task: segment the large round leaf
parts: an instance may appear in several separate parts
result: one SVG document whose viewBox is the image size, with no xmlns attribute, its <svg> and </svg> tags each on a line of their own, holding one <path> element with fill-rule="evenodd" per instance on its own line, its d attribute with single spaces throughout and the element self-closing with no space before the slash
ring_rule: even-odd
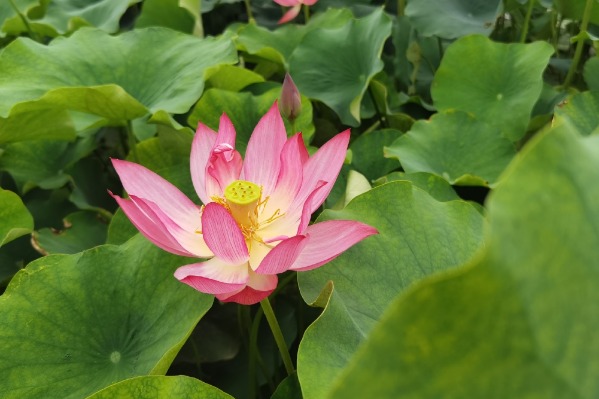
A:
<svg viewBox="0 0 599 399">
<path fill-rule="evenodd" d="M 137 377 L 125 380 L 110 386 L 88 397 L 87 399 L 131 399 L 135 398 L 152 399 L 163 399 L 167 398 L 186 399 L 233 399 L 231 396 L 214 387 L 195 379 L 185 376 L 145 376 L 143 377 Z"/>
<path fill-rule="evenodd" d="M 429 36 L 437 36 L 452 39 L 471 34 L 484 34 L 488 35 L 493 31 L 496 19 L 502 13 L 502 0 L 410 0 L 405 10 L 406 15 L 422 35 Z"/>
<path fill-rule="evenodd" d="M 121 246 L 101 246 L 76 255 L 53 255 L 39 259 L 15 275 L 6 291 L 0 298 L 0 377 L 0 396 L 7 398 L 40 397 L 49 398 L 81 398 L 120 380 L 136 376 L 165 373 L 174 357 L 195 325 L 212 304 L 213 297 L 201 294 L 178 282 L 172 275 L 175 268 L 193 260 L 171 255 L 155 247 L 139 235 Z"/>
<path fill-rule="evenodd" d="M 0 246 L 18 237 L 31 232 L 33 228 L 33 219 L 27 209 L 18 195 L 8 190 L 4 190 L 0 188 Z"/>
<path fill-rule="evenodd" d="M 384 43 L 391 33 L 391 20 L 380 8 L 370 15 L 361 19 L 350 21 L 341 28 L 331 29 L 324 28 L 312 30 L 305 35 L 302 41 L 292 54 L 289 61 L 291 74 L 301 93 L 311 98 L 322 101 L 336 112 L 343 123 L 356 127 L 360 121 L 360 106 L 362 98 L 372 77 L 384 68 L 380 57 Z"/>
<path fill-rule="evenodd" d="M 543 85 L 542 74 L 553 51 L 552 46 L 544 42 L 536 42 L 528 44 L 510 44 L 496 43 L 483 36 L 475 35 L 459 39 L 448 48 L 436 73 L 431 90 L 434 103 L 439 111 L 456 110 L 468 112 L 480 120 L 485 121 L 499 128 L 504 136 L 514 141 L 518 140 L 524 135 L 531 116 L 531 112 L 541 92 Z"/>
<path fill-rule="evenodd" d="M 428 280 L 393 303 L 342 377 L 336 381 L 333 398 L 361 397 L 421 399 L 434 398 L 544 398 L 595 398 L 599 396 L 599 341 L 595 338 L 599 325 L 599 263 L 596 256 L 599 243 L 599 186 L 592 183 L 599 179 L 599 136 L 581 137 L 560 126 L 530 144 L 506 171 L 505 178 L 488 200 L 489 236 L 486 252 L 464 269 Z"/>
<path fill-rule="evenodd" d="M 463 112 L 435 114 L 430 120 L 422 120 L 415 123 L 410 131 L 396 140 L 391 146 L 385 148 L 385 156 L 398 158 L 407 173 L 421 172 L 429 172 L 442 177 L 452 184 L 492 186 L 515 154 L 514 144 L 502 136 L 498 128 L 475 119 Z"/>
<path fill-rule="evenodd" d="M 123 121 L 161 110 L 171 113 L 185 113 L 200 96 L 204 86 L 204 73 L 207 67 L 236 62 L 236 53 L 231 41 L 224 37 L 217 39 L 200 39 L 163 28 L 148 28 L 129 32 L 113 37 L 100 30 L 92 29 L 81 29 L 68 38 L 60 38 L 45 46 L 25 38 L 17 39 L 4 49 L 0 57 L 0 116 L 7 116 L 15 104 L 44 97 L 41 102 L 102 116 L 113 121 Z"/>
<path fill-rule="evenodd" d="M 306 399 L 322 397 L 373 327 L 393 298 L 406 289 L 412 283 L 430 274 L 457 266 L 471 257 L 481 244 L 483 218 L 473 207 L 464 201 L 439 202 L 407 181 L 389 183 L 371 190 L 357 197 L 342 211 L 325 211 L 319 220 L 338 219 L 360 220 L 379 229 L 379 235 L 371 237 L 350 249 L 331 263 L 316 270 L 298 275 L 301 292 L 306 302 L 313 302 L 320 295 L 317 302 L 320 306 L 328 301 L 326 308 L 318 320 L 308 328 L 300 345 L 298 356 L 298 376 Z M 326 284 L 328 289 L 320 293 Z"/>
</svg>

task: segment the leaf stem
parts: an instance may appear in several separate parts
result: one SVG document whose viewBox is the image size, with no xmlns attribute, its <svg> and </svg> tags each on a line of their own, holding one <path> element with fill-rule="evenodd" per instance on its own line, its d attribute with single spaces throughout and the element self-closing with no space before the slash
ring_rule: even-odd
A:
<svg viewBox="0 0 599 399">
<path fill-rule="evenodd" d="M 406 0 L 398 0 L 397 5 L 397 13 L 398 17 L 404 16 L 404 13 Z"/>
<path fill-rule="evenodd" d="M 520 39 L 520 43 L 525 43 L 527 35 L 528 35 L 529 27 L 530 22 L 533 8 L 534 8 L 534 4 L 536 0 L 529 0 L 528 7 L 523 25 Z"/>
<path fill-rule="evenodd" d="M 281 330 L 268 297 L 263 300 L 260 303 L 271 330 L 280 353 L 288 375 L 292 375 L 295 370 L 286 344 Z"/>
<path fill-rule="evenodd" d="M 583 36 L 585 36 L 587 31 L 588 26 L 591 15 L 593 4 L 596 0 L 586 0 L 584 12 L 578 39 L 576 46 L 574 57 L 571 64 L 564 82 L 563 87 L 564 90 L 568 88 L 571 82 L 578 67 L 582 53 L 584 45 L 584 40 Z"/>
<path fill-rule="evenodd" d="M 375 111 L 381 123 L 382 128 L 383 127 L 387 129 L 388 125 L 384 117 L 380 111 L 370 84 L 369 84 L 367 89 L 370 97 L 375 109 Z"/>
<path fill-rule="evenodd" d="M 308 24 L 308 23 L 310 19 L 310 13 L 309 8 L 308 6 L 304 4 L 302 7 L 303 7 L 304 21 L 305 19 L 304 24 Z"/>
<path fill-rule="evenodd" d="M 255 20 L 252 13 L 251 7 L 250 0 L 244 0 L 246 11 L 248 18 L 248 23 L 255 23 Z"/>
</svg>

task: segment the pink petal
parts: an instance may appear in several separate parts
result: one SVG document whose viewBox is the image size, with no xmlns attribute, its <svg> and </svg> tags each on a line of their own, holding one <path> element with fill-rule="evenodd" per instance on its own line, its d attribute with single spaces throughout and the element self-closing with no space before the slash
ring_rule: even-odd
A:
<svg viewBox="0 0 599 399">
<path fill-rule="evenodd" d="M 206 192 L 206 186 L 205 182 L 206 176 L 206 167 L 216 140 L 217 135 L 218 134 L 203 124 L 199 123 L 192 145 L 190 159 L 190 170 L 193 184 L 197 194 L 203 203 L 206 204 L 212 201 Z"/>
<path fill-rule="evenodd" d="M 278 24 L 282 24 L 290 21 L 297 17 L 301 9 L 301 3 L 294 6 L 287 11 L 278 22 Z"/>
<path fill-rule="evenodd" d="M 206 194 L 208 197 L 217 196 L 222 196 L 226 187 L 232 182 L 238 179 L 242 166 L 242 159 L 240 153 L 228 144 L 225 143 L 216 145 L 206 166 Z"/>
<path fill-rule="evenodd" d="M 278 179 L 281 161 L 281 153 L 287 139 L 285 127 L 281 116 L 279 112 L 277 102 L 275 102 L 268 112 L 261 118 L 254 130 L 250 138 L 246 152 L 241 175 L 241 179 L 255 183 L 263 188 L 263 194 L 265 197 L 270 195 L 274 189 Z"/>
<path fill-rule="evenodd" d="M 230 265 L 217 258 L 213 258 L 205 262 L 192 264 L 180 267 L 175 271 L 174 275 L 177 279 L 201 292 L 209 294 L 221 294 L 241 289 L 246 286 L 248 279 L 248 265 L 245 263 L 238 265 Z"/>
<path fill-rule="evenodd" d="M 318 0 L 303 0 L 302 3 L 308 6 L 311 6 L 315 4 Z"/>
<path fill-rule="evenodd" d="M 153 201 L 167 216 L 185 230 L 192 231 L 197 227 L 200 214 L 199 209 L 192 201 L 173 185 L 155 173 L 140 165 L 127 161 L 112 159 L 112 163 L 116 170 L 127 193 L 145 200 Z"/>
<path fill-rule="evenodd" d="M 248 286 L 240 291 L 227 294 L 219 294 L 215 297 L 224 302 L 234 302 L 246 305 L 251 305 L 259 302 L 265 298 L 273 292 L 277 285 L 278 279 L 276 275 L 261 275 L 251 272 L 250 271 Z"/>
<path fill-rule="evenodd" d="M 144 200 L 134 196 L 130 196 L 133 203 L 141 210 L 153 220 L 158 220 L 171 236 L 191 255 L 205 258 L 215 256 L 206 244 L 201 233 L 201 217 L 198 221 L 197 226 L 194 231 L 188 231 L 183 229 L 173 221 L 154 203 L 148 200 Z"/>
<path fill-rule="evenodd" d="M 342 166 L 345 158 L 350 137 L 350 129 L 338 134 L 326 143 L 310 158 L 306 162 L 304 166 L 302 186 L 293 205 L 291 207 L 303 205 L 307 198 L 312 192 L 320 180 L 327 182 L 326 186 L 317 193 L 312 200 L 311 214 L 322 204 L 330 192 Z"/>
<path fill-rule="evenodd" d="M 287 271 L 289 268 L 295 261 L 304 248 L 308 240 L 305 236 L 300 235 L 286 239 L 281 242 L 267 254 L 255 271 L 259 274 L 277 274 Z"/>
<path fill-rule="evenodd" d="M 234 219 L 224 207 L 216 203 L 212 202 L 207 204 L 204 209 L 202 216 L 202 227 L 205 242 L 215 255 L 223 261 L 227 263 L 236 265 L 247 262 L 249 258 L 248 249 L 243 235 L 239 227 Z"/>
<path fill-rule="evenodd" d="M 308 197 L 305 202 L 303 207 L 299 225 L 297 230 L 297 234 L 303 234 L 306 229 L 307 228 L 311 218 L 314 199 L 319 192 L 327 183 L 323 181 L 319 181 L 316 187 Z"/>
<path fill-rule="evenodd" d="M 302 184 L 302 171 L 303 167 L 302 154 L 302 148 L 305 148 L 302 137 L 300 133 L 288 139 L 285 144 L 281 153 L 281 166 L 275 190 L 272 192 L 263 212 L 261 212 L 261 216 L 267 220 L 278 208 L 282 214 L 286 212 L 296 196 Z"/>
<path fill-rule="evenodd" d="M 193 254 L 184 249 L 172 235 L 168 231 L 159 218 L 154 215 L 145 213 L 132 201 L 124 199 L 109 192 L 111 196 L 115 199 L 126 215 L 132 223 L 147 239 L 160 248 L 168 252 L 184 256 L 193 256 Z"/>
<path fill-rule="evenodd" d="M 332 220 L 315 224 L 308 227 L 305 234 L 308 236 L 308 241 L 304 249 L 292 266 L 291 265 L 290 270 L 302 271 L 314 269 L 330 261 L 352 246 L 365 238 L 378 232 L 375 228 L 359 222 L 343 220 Z"/>
</svg>

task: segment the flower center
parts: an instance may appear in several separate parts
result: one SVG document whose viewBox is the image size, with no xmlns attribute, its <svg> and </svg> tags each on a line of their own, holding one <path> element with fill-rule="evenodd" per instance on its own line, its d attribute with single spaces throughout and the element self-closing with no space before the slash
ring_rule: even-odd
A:
<svg viewBox="0 0 599 399">
<path fill-rule="evenodd" d="M 240 180 L 236 180 L 228 185 L 224 191 L 224 196 L 229 209 L 234 219 L 242 226 L 248 227 L 256 224 L 257 218 L 257 207 L 261 198 L 262 192 L 261 187 L 251 182 Z"/>
</svg>

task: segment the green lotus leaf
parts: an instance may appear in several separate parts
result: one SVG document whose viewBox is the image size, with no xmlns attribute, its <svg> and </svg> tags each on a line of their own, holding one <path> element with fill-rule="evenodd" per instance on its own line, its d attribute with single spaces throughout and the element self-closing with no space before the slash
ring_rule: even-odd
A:
<svg viewBox="0 0 599 399">
<path fill-rule="evenodd" d="M 282 26 L 273 31 L 267 29 L 250 23 L 239 30 L 235 41 L 239 49 L 248 53 L 287 67 L 290 56 L 307 32 L 323 27 L 327 27 L 331 28 L 344 26 L 352 17 L 352 13 L 347 9 L 328 9 L 326 12 L 319 14 L 312 18 L 308 24 L 304 26 L 289 24 Z"/>
<path fill-rule="evenodd" d="M 541 92 L 543 86 L 542 75 L 554 50 L 550 44 L 540 41 L 528 44 L 510 44 L 496 43 L 483 36 L 474 35 L 459 39 L 449 46 L 436 73 L 431 90 L 434 103 L 439 111 L 459 110 L 469 113 L 478 119 L 498 127 L 506 138 L 516 141 L 523 137 L 531 117 L 531 112 Z"/>
<path fill-rule="evenodd" d="M 19 14 L 26 15 L 29 10 L 40 5 L 40 0 L 12 0 L 10 1 L 0 1 L 0 37 L 5 37 L 7 33 L 15 35 L 27 29 Z"/>
<path fill-rule="evenodd" d="M 197 101 L 204 87 L 204 74 L 207 68 L 226 63 L 234 63 L 237 57 L 232 42 L 226 36 L 215 39 L 201 39 L 162 28 L 149 28 L 130 31 L 118 36 L 111 36 L 100 30 L 87 28 L 79 30 L 69 37 L 56 39 L 46 46 L 25 38 L 19 38 L 7 46 L 0 55 L 0 70 L 4 71 L 0 78 L 0 116 L 6 117 L 15 104 L 40 99 L 40 106 L 49 104 L 101 116 L 113 122 L 123 122 L 160 110 L 171 113 L 184 113 Z"/>
<path fill-rule="evenodd" d="M 194 16 L 188 9 L 180 6 L 180 0 L 145 0 L 140 14 L 135 23 L 136 28 L 140 28 L 152 26 L 161 26 L 186 33 L 192 33 L 196 23 Z"/>
<path fill-rule="evenodd" d="M 392 129 L 383 129 L 360 135 L 356 140 L 351 143 L 350 149 L 352 152 L 352 159 L 351 164 L 357 171 L 365 175 L 369 180 L 373 180 L 385 175 L 395 169 L 399 168 L 399 164 L 395 160 L 383 158 L 383 147 L 390 145 L 402 134 L 400 131 Z"/>
<path fill-rule="evenodd" d="M 554 0 L 554 5 L 559 13 L 566 18 L 577 20 L 582 20 L 585 7 L 587 0 Z M 595 24 L 599 24 L 599 7 L 592 7 L 590 17 L 590 22 Z"/>
<path fill-rule="evenodd" d="M 227 64 L 219 66 L 211 75 L 206 84 L 211 88 L 215 88 L 232 91 L 240 91 L 251 84 L 264 82 L 265 80 L 262 76 L 248 69 L 245 69 L 238 66 L 226 65 Z"/>
<path fill-rule="evenodd" d="M 0 367 L 0 396 L 7 398 L 37 397 L 66 399 L 85 397 L 118 381 L 137 376 L 165 373 L 176 354 L 198 321 L 212 305 L 213 297 L 201 294 L 178 282 L 172 275 L 175 268 L 193 260 L 172 255 L 160 250 L 139 235 L 120 246 L 105 245 L 74 255 L 51 255 L 35 261 L 15 275 L 6 291 L 0 298 Z"/>
<path fill-rule="evenodd" d="M 233 399 L 231 396 L 214 387 L 207 384 L 199 380 L 185 376 L 143 376 L 125 380 L 112 385 L 86 398 L 89 399 L 130 399 L 134 398 L 155 399 L 173 398 L 182 399 Z"/>
<path fill-rule="evenodd" d="M 593 57 L 586 62 L 584 66 L 584 78 L 590 90 L 599 91 L 599 57 Z"/>
<path fill-rule="evenodd" d="M 421 0 L 417 1 L 408 1 L 404 13 L 423 36 L 437 36 L 449 39 L 453 39 L 470 34 L 481 34 L 490 35 L 494 28 L 496 19 L 502 12 L 503 5 L 501 0 Z"/>
<path fill-rule="evenodd" d="M 18 195 L 8 190 L 4 190 L 0 188 L 0 247 L 20 236 L 31 233 L 33 229 L 33 218 Z"/>
<path fill-rule="evenodd" d="M 461 199 L 450 184 L 444 179 L 436 175 L 424 172 L 407 173 L 403 172 L 393 172 L 378 179 L 374 182 L 376 186 L 384 184 L 392 181 L 401 180 L 410 181 L 415 186 L 425 191 L 438 201 L 443 202 Z"/>
<path fill-rule="evenodd" d="M 436 114 L 429 120 L 421 120 L 415 123 L 410 131 L 396 140 L 391 146 L 385 148 L 385 156 L 399 159 L 405 171 L 409 173 L 420 172 L 432 173 L 442 177 L 452 184 L 492 186 L 515 154 L 515 147 L 509 140 L 505 138 L 497 128 L 484 122 L 477 120 L 463 112 L 453 112 Z"/>
<path fill-rule="evenodd" d="M 12 143 L 5 146 L 4 151 L 0 159 L 0 170 L 9 172 L 19 187 L 21 191 L 26 192 L 37 186 L 46 189 L 54 189 L 62 186 L 71 178 L 65 169 L 93 151 L 96 145 L 92 136 L 70 143 L 63 141 L 40 140 Z"/>
<path fill-rule="evenodd" d="M 596 316 L 599 299 L 599 274 L 596 249 L 599 242 L 599 186 L 590 183 L 599 180 L 599 136 L 581 137 L 569 126 L 558 123 L 555 129 L 532 140 L 505 172 L 503 181 L 490 196 L 487 204 L 489 225 L 486 250 L 466 267 L 428 279 L 394 301 L 343 374 L 334 384 L 330 398 L 362 397 L 419 399 L 436 398 L 560 398 L 596 398 L 599 394 L 599 342 L 595 338 L 599 323 Z"/>
<path fill-rule="evenodd" d="M 599 124 L 599 91 L 593 92 L 584 92 L 576 94 L 570 98 L 564 106 L 555 108 L 555 116 L 556 120 L 562 120 L 567 122 L 577 129 L 580 134 L 584 135 L 588 135 L 594 132 L 598 132 Z"/>
<path fill-rule="evenodd" d="M 76 136 L 76 131 L 72 120 L 72 116 L 67 110 L 52 108 L 39 108 L 35 102 L 19 104 L 13 108 L 9 116 L 5 118 L 0 117 L 0 145 L 13 142 L 39 139 L 54 140 L 73 140 Z"/>
<path fill-rule="evenodd" d="M 50 36 L 57 36 L 72 32 L 81 27 L 88 26 L 93 26 L 110 33 L 118 32 L 120 19 L 131 4 L 138 2 L 142 0 L 52 0 L 45 2 L 44 13 L 43 17 L 38 19 L 31 19 L 29 23 L 33 31 Z"/>
<path fill-rule="evenodd" d="M 306 331 L 298 351 L 298 375 L 305 398 L 324 397 L 335 379 L 344 369 L 359 346 L 366 338 L 392 300 L 413 283 L 430 274 L 453 268 L 468 260 L 481 245 L 483 218 L 474 207 L 463 201 L 438 202 L 422 190 L 405 181 L 397 181 L 382 185 L 355 198 L 345 209 L 338 211 L 325 210 L 319 220 L 341 219 L 361 221 L 377 228 L 380 234 L 369 238 L 353 247 L 327 265 L 312 271 L 298 274 L 300 290 L 305 301 L 327 306 L 322 315 Z"/>
<path fill-rule="evenodd" d="M 383 62 L 380 58 L 384 43 L 391 33 L 391 19 L 380 8 L 366 17 L 350 21 L 340 28 L 322 28 L 309 31 L 294 51 L 289 61 L 291 74 L 300 92 L 307 97 L 321 101 L 334 110 L 339 116 L 343 123 L 352 126 L 358 126 L 360 119 L 360 104 L 372 77 L 383 69 Z"/>
<path fill-rule="evenodd" d="M 73 254 L 105 243 L 108 224 L 101 216 L 94 212 L 86 211 L 80 211 L 69 215 L 63 221 L 64 228 L 59 230 L 44 228 L 34 232 L 32 236 L 32 240 L 38 250 L 44 254 Z"/>
</svg>

